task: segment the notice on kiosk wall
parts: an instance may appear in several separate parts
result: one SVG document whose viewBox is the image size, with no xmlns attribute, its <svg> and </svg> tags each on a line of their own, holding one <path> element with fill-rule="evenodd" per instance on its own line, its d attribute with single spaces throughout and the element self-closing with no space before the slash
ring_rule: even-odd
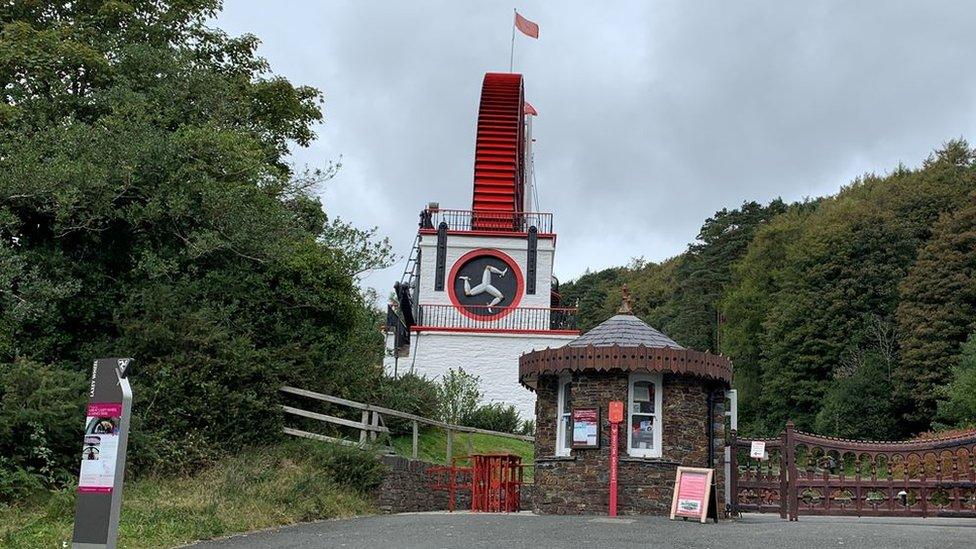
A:
<svg viewBox="0 0 976 549">
<path fill-rule="evenodd" d="M 92 493 L 111 493 L 114 486 L 116 461 L 119 442 L 119 429 L 122 413 L 122 403 L 93 403 L 88 406 L 86 418 L 79 479 L 78 491 Z"/>
<path fill-rule="evenodd" d="M 573 428 L 572 435 L 572 448 L 599 448 L 599 410 L 595 408 L 591 409 L 574 409 L 572 412 Z"/>
</svg>

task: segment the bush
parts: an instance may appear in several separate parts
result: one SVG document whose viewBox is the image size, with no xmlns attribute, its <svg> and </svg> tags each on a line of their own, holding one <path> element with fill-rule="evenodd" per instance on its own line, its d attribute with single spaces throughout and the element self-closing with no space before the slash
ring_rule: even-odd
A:
<svg viewBox="0 0 976 549">
<path fill-rule="evenodd" d="M 480 381 L 479 377 L 465 372 L 461 367 L 456 370 L 451 369 L 442 377 L 439 389 L 439 396 L 443 421 L 453 424 L 461 424 L 477 407 L 482 395 L 478 387 Z"/>
<path fill-rule="evenodd" d="M 513 404 L 492 403 L 479 406 L 465 417 L 463 423 L 467 426 L 483 429 L 509 433 L 517 433 L 521 422 L 517 411 Z"/>
<path fill-rule="evenodd" d="M 338 444 L 315 444 L 299 443 L 301 452 L 312 452 L 309 457 L 316 465 L 330 472 L 332 477 L 338 484 L 366 493 L 380 485 L 386 475 L 387 471 L 375 452 L 368 448 L 364 449 Z"/>
<path fill-rule="evenodd" d="M 150 469 L 163 473 L 190 473 L 214 463 L 223 455 L 235 453 L 248 446 L 272 443 L 280 439 L 282 420 L 278 405 L 283 367 L 265 351 L 258 349 L 250 337 L 237 335 L 228 327 L 234 324 L 229 312 L 209 307 L 193 310 L 180 309 L 180 298 L 169 292 L 147 293 L 139 307 L 145 307 L 143 315 L 133 315 L 124 322 L 122 339 L 136 360 L 134 373 L 130 378 L 134 395 L 130 453 L 137 471 Z"/>
<path fill-rule="evenodd" d="M 84 376 L 79 373 L 55 368 L 41 363 L 19 359 L 15 362 L 0 364 L 0 457 L 0 500 L 9 501 L 41 486 L 53 487 L 67 483 L 76 476 L 79 464 L 84 406 L 86 391 Z"/>
<path fill-rule="evenodd" d="M 440 417 L 440 407 L 438 385 L 433 381 L 425 377 L 412 374 L 408 374 L 397 378 L 386 376 L 381 378 L 374 404 L 381 406 L 423 417 L 434 419 Z M 383 416 L 384 423 L 394 435 L 412 432 L 412 421 L 388 416 Z"/>
<path fill-rule="evenodd" d="M 11 502 L 26 499 L 31 495 L 39 492 L 43 490 L 44 486 L 39 476 L 31 473 L 7 459 L 0 457 L 0 502 Z"/>
<path fill-rule="evenodd" d="M 522 424 L 519 430 L 518 434 L 529 436 L 535 436 L 535 420 L 525 420 Z"/>
</svg>

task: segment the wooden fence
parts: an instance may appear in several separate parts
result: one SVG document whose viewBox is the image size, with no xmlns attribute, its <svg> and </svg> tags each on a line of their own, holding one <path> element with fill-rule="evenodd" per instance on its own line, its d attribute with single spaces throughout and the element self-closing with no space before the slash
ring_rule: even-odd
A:
<svg viewBox="0 0 976 549">
<path fill-rule="evenodd" d="M 934 439 L 893 442 L 863 441 L 825 437 L 795 430 L 789 422 L 779 439 L 740 439 L 732 432 L 732 463 L 730 483 L 733 511 L 779 512 L 781 517 L 796 520 L 801 515 L 901 516 L 941 516 L 976 517 L 976 432 Z M 748 457 L 752 440 L 764 440 L 768 459 L 758 460 Z"/>
<path fill-rule="evenodd" d="M 288 406 L 282 404 L 282 409 L 285 413 L 320 421 L 328 424 L 360 430 L 358 442 L 338 437 L 328 436 L 288 427 L 283 428 L 285 433 L 294 436 L 348 445 L 362 446 L 376 441 L 379 435 L 389 435 L 390 431 L 383 421 L 382 416 L 394 417 L 410 421 L 412 426 L 412 456 L 415 460 L 418 456 L 419 424 L 445 429 L 446 433 L 446 463 L 452 463 L 454 433 L 482 434 L 533 442 L 535 437 L 455 425 L 391 409 L 288 386 L 280 388 L 281 392 L 353 409 L 361 414 L 361 421 L 356 421 Z M 468 455 L 472 454 L 471 440 L 468 436 Z"/>
</svg>

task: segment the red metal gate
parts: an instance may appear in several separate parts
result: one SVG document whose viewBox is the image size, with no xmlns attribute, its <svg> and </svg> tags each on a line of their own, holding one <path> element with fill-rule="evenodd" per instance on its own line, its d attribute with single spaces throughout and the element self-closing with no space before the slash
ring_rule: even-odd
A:
<svg viewBox="0 0 976 549">
<path fill-rule="evenodd" d="M 470 494 L 471 510 L 477 512 L 516 512 L 520 510 L 520 499 L 524 467 L 519 456 L 508 454 L 476 454 L 468 457 L 454 458 L 450 466 L 429 467 L 427 471 L 431 478 L 429 486 L 432 490 L 440 490 L 448 492 L 448 510 L 453 511 L 458 500 Z M 461 467 L 457 465 L 459 460 L 471 462 L 469 467 Z"/>
<path fill-rule="evenodd" d="M 740 439 L 732 432 L 732 462 L 730 484 L 733 513 L 744 511 L 776 512 L 795 521 L 801 515 L 902 516 L 937 516 L 976 517 L 976 432 L 934 439 L 897 442 L 860 441 L 827 437 L 796 431 L 789 422 L 779 439 Z M 747 457 L 752 440 L 764 440 L 770 459 L 761 461 Z"/>
<path fill-rule="evenodd" d="M 472 511 L 489 512 L 516 512 L 520 510 L 520 493 L 523 476 L 523 470 L 520 456 L 508 454 L 481 454 L 471 456 L 472 462 Z"/>
</svg>

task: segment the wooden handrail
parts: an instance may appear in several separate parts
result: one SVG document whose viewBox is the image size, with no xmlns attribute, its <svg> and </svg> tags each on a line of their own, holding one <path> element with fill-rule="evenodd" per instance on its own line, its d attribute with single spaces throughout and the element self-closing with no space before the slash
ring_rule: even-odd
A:
<svg viewBox="0 0 976 549">
<path fill-rule="evenodd" d="M 372 412 L 415 421 L 424 424 L 442 428 L 454 432 L 484 434 L 525 441 L 534 442 L 534 437 L 532 436 L 501 432 L 451 424 L 379 406 L 367 404 L 342 398 L 288 386 L 284 386 L 279 389 L 283 392 L 358 409 L 368 412 Z M 346 420 L 357 428 L 362 428 L 363 423 Z M 371 430 L 388 432 L 385 427 Z"/>
<path fill-rule="evenodd" d="M 287 413 L 331 423 L 355 428 L 365 430 L 378 432 L 389 433 L 389 429 L 385 427 L 372 425 L 327 415 L 299 409 L 283 405 L 280 407 Z"/>
</svg>

